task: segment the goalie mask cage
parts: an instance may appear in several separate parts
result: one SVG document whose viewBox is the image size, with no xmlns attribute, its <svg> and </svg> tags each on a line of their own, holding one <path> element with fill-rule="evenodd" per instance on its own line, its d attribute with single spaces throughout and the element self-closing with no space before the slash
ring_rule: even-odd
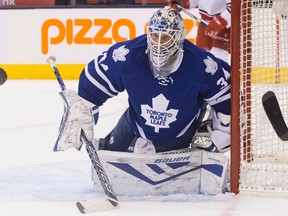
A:
<svg viewBox="0 0 288 216">
<path fill-rule="evenodd" d="M 262 106 L 262 95 L 269 90 L 274 91 L 278 99 L 285 120 L 288 122 L 288 20 L 288 0 L 268 0 L 264 1 L 256 0 L 232 0 L 231 54 L 231 96 L 232 100 L 231 111 L 231 186 L 231 192 L 237 193 L 240 192 L 265 193 L 272 194 L 276 192 L 281 192 L 288 197 L 288 141 L 282 141 L 278 138 L 269 121 Z"/>
</svg>

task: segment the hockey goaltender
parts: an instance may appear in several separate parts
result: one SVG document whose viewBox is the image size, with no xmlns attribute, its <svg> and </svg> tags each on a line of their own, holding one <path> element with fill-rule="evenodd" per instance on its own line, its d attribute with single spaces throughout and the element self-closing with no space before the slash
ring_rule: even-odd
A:
<svg viewBox="0 0 288 216">
<path fill-rule="evenodd" d="M 97 151 L 93 157 L 98 155 L 116 194 L 123 195 L 151 195 L 179 193 L 191 194 L 195 193 L 214 194 L 226 192 L 228 186 L 229 158 L 223 153 L 229 151 L 230 143 L 230 67 L 227 63 L 185 39 L 186 28 L 180 12 L 167 5 L 155 12 L 148 21 L 147 33 L 128 41 L 116 43 L 86 65 L 81 74 L 77 93 L 71 90 L 64 90 L 61 94 L 66 106 L 54 151 L 61 151 L 73 147 L 80 149 L 83 143 L 83 134 L 87 139 L 89 143 L 93 141 L 94 146 Z M 97 123 L 99 109 L 105 101 L 124 91 L 128 93 L 128 107 L 112 131 L 103 139 L 94 138 L 93 126 Z M 102 191 L 101 181 L 98 177 L 93 166 L 92 175 L 94 186 L 97 191 Z M 209 107 L 209 116 L 205 111 L 205 107 Z"/>
</svg>

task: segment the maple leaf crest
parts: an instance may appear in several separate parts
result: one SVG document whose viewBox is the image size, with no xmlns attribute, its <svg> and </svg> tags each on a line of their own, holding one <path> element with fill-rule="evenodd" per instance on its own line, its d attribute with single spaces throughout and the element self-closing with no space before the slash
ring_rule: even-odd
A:
<svg viewBox="0 0 288 216">
<path fill-rule="evenodd" d="M 126 57 L 125 57 L 130 51 L 129 49 L 125 48 L 125 45 L 122 46 L 118 48 L 113 51 L 112 57 L 115 62 L 120 61 L 126 61 Z"/>
<path fill-rule="evenodd" d="M 218 70 L 218 66 L 217 62 L 214 61 L 211 57 L 207 56 L 207 59 L 204 59 L 204 62 L 206 66 L 205 72 L 210 73 L 213 75 L 214 75 L 214 73 Z"/>
<path fill-rule="evenodd" d="M 177 120 L 176 117 L 178 112 L 179 111 L 175 109 L 171 109 L 167 110 L 168 105 L 170 101 L 166 99 L 163 94 L 161 94 L 156 97 L 152 99 L 152 108 L 148 105 L 141 105 L 141 116 L 146 120 L 145 124 L 155 128 L 154 131 L 159 134 L 159 129 L 162 128 L 169 128 L 169 124 Z"/>
</svg>

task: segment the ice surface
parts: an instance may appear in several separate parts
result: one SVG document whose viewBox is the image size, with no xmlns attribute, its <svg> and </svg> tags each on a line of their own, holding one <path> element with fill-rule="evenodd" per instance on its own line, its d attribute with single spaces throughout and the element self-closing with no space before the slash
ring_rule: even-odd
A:
<svg viewBox="0 0 288 216">
<path fill-rule="evenodd" d="M 56 80 L 47 81 L 37 80 L 8 80 L 4 85 L 0 86 L 0 96 L 1 102 L 0 117 L 0 216 L 71 216 L 82 215 L 77 209 L 75 203 L 77 201 L 103 195 L 94 193 L 90 177 L 90 161 L 85 150 L 79 151 L 72 149 L 62 152 L 52 152 L 63 110 L 63 106 L 59 94 L 60 89 Z M 89 215 L 110 216 L 120 215 L 127 216 L 170 216 L 174 215 L 189 216 L 235 216 L 242 215 L 252 216 L 275 215 L 287 215 L 288 207 L 288 200 L 283 198 L 270 198 L 240 194 L 240 195 L 229 194 L 213 196 L 197 195 L 176 195 L 149 197 L 119 197 L 120 207 L 114 210 L 99 212 Z M 103 137 L 109 132 L 127 106 L 125 93 L 107 102 L 100 110 L 100 119 L 95 129 L 97 137 Z M 77 81 L 65 81 L 67 88 L 77 90 Z"/>
</svg>

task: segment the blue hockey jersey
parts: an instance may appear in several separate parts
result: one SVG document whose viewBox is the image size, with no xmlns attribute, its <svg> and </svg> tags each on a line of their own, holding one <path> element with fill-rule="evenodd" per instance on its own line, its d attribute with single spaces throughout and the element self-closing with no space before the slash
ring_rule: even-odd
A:
<svg viewBox="0 0 288 216">
<path fill-rule="evenodd" d="M 230 114 L 230 66 L 222 60 L 216 58 L 211 54 L 199 48 L 187 40 L 184 41 L 184 50 L 182 62 L 177 70 L 165 78 L 155 78 L 150 69 L 147 51 L 147 38 L 145 34 L 134 39 L 116 44 L 112 46 L 95 59 L 88 63 L 81 73 L 79 82 L 78 95 L 100 107 L 106 100 L 115 96 L 120 92 L 126 90 L 128 94 L 129 111 L 132 121 L 131 129 L 137 135 L 152 141 L 156 141 L 172 139 L 183 135 L 197 117 L 204 100 L 218 112 L 226 114 Z"/>
</svg>

